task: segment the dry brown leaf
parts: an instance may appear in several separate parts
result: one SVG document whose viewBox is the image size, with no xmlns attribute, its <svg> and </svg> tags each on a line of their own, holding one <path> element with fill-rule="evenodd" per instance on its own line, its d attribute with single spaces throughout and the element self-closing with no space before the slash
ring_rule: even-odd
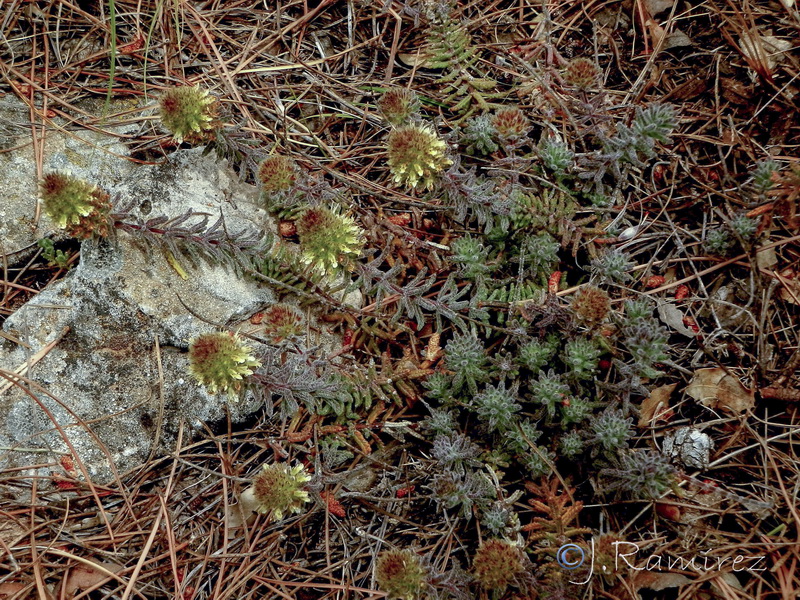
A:
<svg viewBox="0 0 800 600">
<path fill-rule="evenodd" d="M 781 271 L 779 279 L 783 285 L 780 290 L 779 294 L 782 300 L 789 302 L 793 304 L 800 305 L 800 282 L 796 278 L 797 274 L 791 267 Z"/>
<path fill-rule="evenodd" d="M 28 587 L 25 584 L 12 582 L 7 582 L 3 583 L 0 583 L 0 600 L 4 600 L 7 598 L 18 597 L 18 594 Z"/>
<path fill-rule="evenodd" d="M 643 428 L 650 426 L 652 422 L 663 419 L 668 419 L 672 413 L 669 406 L 669 398 L 677 386 L 677 383 L 660 386 L 652 390 L 650 396 L 643 401 L 640 410 L 640 416 L 638 426 Z"/>
<path fill-rule="evenodd" d="M 647 11 L 651 16 L 655 16 L 671 8 L 675 4 L 675 0 L 645 0 L 645 7 Z"/>
<path fill-rule="evenodd" d="M 759 269 L 770 269 L 775 266 L 778 262 L 777 254 L 774 248 L 767 248 L 763 249 L 759 248 L 756 253 L 756 263 Z"/>
<path fill-rule="evenodd" d="M 692 44 L 691 40 L 684 32 L 677 30 L 667 33 L 667 31 L 652 19 L 649 19 L 645 22 L 649 29 L 654 46 L 658 46 L 662 39 L 665 38 L 661 49 L 666 50 L 671 48 L 689 46 Z"/>
<path fill-rule="evenodd" d="M 241 527 L 246 523 L 252 522 L 255 517 L 256 511 L 260 503 L 256 498 L 254 492 L 254 487 L 249 487 L 240 494 L 238 504 L 227 506 L 226 517 L 227 523 L 230 528 L 235 529 Z"/>
<path fill-rule="evenodd" d="M 646 570 L 637 572 L 634 581 L 634 585 L 637 590 L 646 589 L 657 591 L 682 586 L 692 583 L 692 580 L 681 574 L 668 572 L 650 571 Z"/>
<path fill-rule="evenodd" d="M 679 333 L 689 337 L 695 337 L 696 333 L 685 325 L 683 312 L 671 303 L 663 301 L 659 301 L 658 308 L 658 313 L 661 321 Z"/>
<path fill-rule="evenodd" d="M 95 561 L 91 561 L 96 565 L 96 569 L 84 563 L 71 568 L 63 584 L 63 592 L 66 597 L 70 598 L 74 596 L 76 591 L 99 586 L 111 579 L 111 575 L 119 572 L 122 568 L 121 566 L 109 563 L 102 563 Z"/>
<path fill-rule="evenodd" d="M 744 34 L 740 37 L 739 42 L 743 55 L 752 63 L 760 64 L 766 67 L 768 71 L 772 72 L 775 68 L 781 55 L 792 47 L 792 42 L 770 35 L 760 35 L 752 31 Z"/>
<path fill-rule="evenodd" d="M 692 380 L 685 390 L 687 394 L 705 406 L 714 409 L 721 409 L 736 414 L 752 409 L 754 405 L 755 400 L 753 391 L 745 388 L 738 379 L 730 375 L 723 368 L 707 368 L 696 371 Z"/>
<path fill-rule="evenodd" d="M 25 530 L 14 518 L 4 518 L 0 523 L 0 540 L 7 546 L 12 546 L 16 545 L 18 541 L 27 535 Z"/>
<path fill-rule="evenodd" d="M 427 55 L 422 52 L 415 52 L 413 53 L 398 53 L 397 57 L 401 62 L 410 67 L 424 67 L 428 61 Z"/>
</svg>

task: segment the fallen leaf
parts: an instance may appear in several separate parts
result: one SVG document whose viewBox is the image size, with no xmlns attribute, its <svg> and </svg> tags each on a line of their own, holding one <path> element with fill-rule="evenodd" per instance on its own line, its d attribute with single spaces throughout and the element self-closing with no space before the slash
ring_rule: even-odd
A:
<svg viewBox="0 0 800 600">
<path fill-rule="evenodd" d="M 413 53 L 398 53 L 397 58 L 403 63 L 408 66 L 413 67 L 425 67 L 428 60 L 428 58 L 425 53 L 421 52 L 415 52 Z"/>
<path fill-rule="evenodd" d="M 764 66 L 771 73 L 777 65 L 780 56 L 792 47 L 792 42 L 769 35 L 760 35 L 753 31 L 746 33 L 739 38 L 739 43 L 742 53 L 749 62 Z"/>
<path fill-rule="evenodd" d="M 661 49 L 666 50 L 679 47 L 685 47 L 692 46 L 691 38 L 681 30 L 676 30 L 670 33 L 669 33 Z"/>
<path fill-rule="evenodd" d="M 768 248 L 758 248 L 756 254 L 756 263 L 759 269 L 769 269 L 773 267 L 778 263 L 778 259 L 774 247 Z"/>
<path fill-rule="evenodd" d="M 652 422 L 668 418 L 673 414 L 669 407 L 669 398 L 677 386 L 677 383 L 660 386 L 652 390 L 649 397 L 643 401 L 639 412 L 640 416 L 638 424 L 639 427 L 649 427 Z"/>
<path fill-rule="evenodd" d="M 662 503 L 655 503 L 655 511 L 662 517 L 677 522 L 681 522 L 682 513 L 681 512 L 680 507 L 672 504 Z"/>
<path fill-rule="evenodd" d="M 744 591 L 743 586 L 734 573 L 726 571 L 723 571 L 713 578 L 710 581 L 712 588 L 720 591 L 723 597 L 727 596 L 730 597 L 729 589 L 725 589 L 726 587 L 737 590 Z M 720 585 L 721 582 L 724 585 Z"/>
<path fill-rule="evenodd" d="M 736 414 L 752 409 L 754 405 L 755 400 L 753 391 L 746 389 L 738 379 L 728 374 L 721 368 L 707 368 L 696 371 L 690 383 L 685 390 L 687 394 L 705 406 L 714 409 L 721 409 Z"/>
<path fill-rule="evenodd" d="M 782 300 L 789 302 L 793 304 L 800 305 L 800 282 L 796 278 L 797 274 L 791 267 L 783 270 L 780 274 L 779 280 L 783 285 L 780 290 L 779 294 Z"/>
<path fill-rule="evenodd" d="M 692 45 L 691 39 L 682 31 L 677 30 L 667 33 L 666 30 L 650 18 L 645 22 L 649 29 L 654 46 L 658 46 L 663 38 L 662 50 L 678 47 L 688 46 Z"/>
<path fill-rule="evenodd" d="M 243 491 L 239 496 L 239 500 L 237 504 L 228 506 L 226 512 L 226 519 L 229 527 L 233 529 L 241 527 L 246 523 L 250 522 L 254 519 L 259 503 L 255 496 L 253 486 Z"/>
<path fill-rule="evenodd" d="M 654 16 L 671 8 L 675 4 L 675 0 L 645 0 L 645 7 L 648 13 L 652 16 Z"/>
<path fill-rule="evenodd" d="M 63 592 L 66 597 L 73 597 L 78 589 L 86 589 L 100 586 L 104 583 L 112 579 L 112 575 L 120 571 L 122 567 L 111 563 L 101 563 L 96 561 L 91 561 L 97 566 L 93 567 L 85 564 L 83 564 L 70 568 L 67 576 L 63 584 Z"/>
<path fill-rule="evenodd" d="M 684 575 L 676 573 L 653 571 L 644 570 L 637 573 L 634 580 L 634 586 L 636 590 L 647 589 L 654 591 L 659 591 L 670 588 L 678 587 L 692 583 L 692 580 Z"/>
<path fill-rule="evenodd" d="M 665 301 L 659 301 L 658 308 L 658 313 L 661 321 L 676 331 L 688 337 L 695 337 L 695 332 L 684 324 L 684 314 L 675 305 Z"/>
<path fill-rule="evenodd" d="M 24 590 L 29 586 L 21 583 L 9 582 L 0 583 L 0 599 L 5 600 L 6 598 L 19 597 L 18 594 Z"/>
</svg>

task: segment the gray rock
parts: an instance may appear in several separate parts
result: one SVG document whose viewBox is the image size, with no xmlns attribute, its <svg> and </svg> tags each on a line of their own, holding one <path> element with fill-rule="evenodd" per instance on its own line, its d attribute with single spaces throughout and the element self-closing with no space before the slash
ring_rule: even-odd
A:
<svg viewBox="0 0 800 600">
<path fill-rule="evenodd" d="M 260 407 L 251 394 L 237 402 L 225 396 L 211 396 L 188 375 L 188 340 L 203 332 L 215 330 L 210 322 L 235 329 L 254 312 L 276 301 L 272 290 L 224 268 L 203 263 L 185 269 L 190 277 L 184 279 L 159 252 L 144 251 L 127 232 L 119 232 L 114 240 L 83 242 L 79 266 L 11 315 L 2 328 L 25 345 L 0 340 L 0 368 L 19 371 L 30 365 L 26 375 L 35 383 L 19 386 L 0 385 L 0 468 L 28 469 L 29 475 L 59 473 L 58 461 L 60 454 L 72 454 L 84 465 L 93 482 L 103 483 L 146 462 L 150 454 L 173 450 L 177 432 L 184 426 L 185 438 L 203 422 L 228 416 L 237 422 Z M 225 163 L 195 150 L 177 152 L 163 165 L 139 167 L 106 189 L 115 197 L 136 199 L 141 215 L 148 218 L 161 214 L 174 217 L 188 210 L 207 213 L 213 221 L 222 213 L 228 231 L 274 229 L 274 225 L 259 206 L 257 189 L 241 183 Z M 310 342 L 333 349 L 337 339 L 327 334 Z M 31 467 L 51 462 L 52 467 Z"/>
</svg>

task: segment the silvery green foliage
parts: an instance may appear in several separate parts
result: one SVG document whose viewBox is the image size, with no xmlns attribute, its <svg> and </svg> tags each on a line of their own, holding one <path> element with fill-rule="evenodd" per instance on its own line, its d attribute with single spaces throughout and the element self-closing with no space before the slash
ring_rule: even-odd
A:
<svg viewBox="0 0 800 600">
<path fill-rule="evenodd" d="M 423 429 L 435 435 L 451 433 L 457 428 L 456 417 L 453 411 L 442 409 L 438 409 L 431 407 L 425 402 L 430 414 L 423 422 Z"/>
<path fill-rule="evenodd" d="M 591 378 L 597 368 L 601 351 L 593 341 L 583 337 L 568 341 L 565 346 L 563 358 L 564 363 L 570 370 L 569 375 L 577 379 L 582 379 Z"/>
<path fill-rule="evenodd" d="M 494 139 L 497 134 L 496 130 L 489 115 L 485 114 L 473 118 L 468 121 L 463 131 L 462 140 L 466 147 L 467 154 L 473 155 L 477 153 L 483 155 L 490 154 L 498 150 L 498 146 Z"/>
<path fill-rule="evenodd" d="M 560 249 L 560 245 L 550 234 L 543 232 L 536 235 L 525 238 L 520 251 L 520 259 L 523 263 L 530 278 L 534 280 L 541 280 L 545 281 L 553 271 L 559 260 L 558 253 Z"/>
<path fill-rule="evenodd" d="M 473 507 L 485 507 L 497 495 L 491 480 L 483 473 L 468 470 L 463 474 L 458 474 L 451 471 L 437 473 L 434 477 L 431 488 L 439 505 L 447 509 L 459 508 L 459 514 L 466 519 L 471 519 Z"/>
<path fill-rule="evenodd" d="M 675 485 L 676 471 L 667 458 L 658 452 L 650 450 L 641 450 L 622 454 L 620 467 L 600 470 L 600 476 L 606 480 L 601 487 L 606 491 L 618 491 L 625 492 L 634 498 L 658 499 Z"/>
<path fill-rule="evenodd" d="M 447 402 L 452 399 L 452 388 L 453 378 L 445 373 L 437 372 L 429 376 L 423 384 L 428 391 L 427 396 L 442 403 Z"/>
<path fill-rule="evenodd" d="M 543 139 L 538 148 L 538 154 L 544 166 L 549 170 L 557 174 L 557 175 L 566 173 L 573 165 L 575 155 L 563 141 L 554 137 L 548 137 Z"/>
<path fill-rule="evenodd" d="M 473 395 L 477 394 L 477 383 L 485 381 L 488 377 L 486 366 L 488 360 L 483 346 L 475 334 L 456 334 L 447 344 L 445 348 L 445 362 L 448 368 L 456 373 L 453 382 L 453 392 L 458 393 L 465 387 L 469 393 Z"/>
<path fill-rule="evenodd" d="M 624 305 L 625 313 L 625 326 L 630 326 L 644 323 L 649 325 L 653 320 L 653 306 L 651 301 L 644 296 L 638 299 L 625 301 Z"/>
<path fill-rule="evenodd" d="M 490 269 L 488 262 L 489 249 L 484 246 L 478 238 L 474 238 L 470 234 L 453 241 L 450 246 L 452 253 L 451 260 L 460 266 L 459 274 L 465 278 L 473 280 L 489 273 Z"/>
<path fill-rule="evenodd" d="M 535 339 L 528 342 L 519 349 L 519 361 L 532 372 L 537 372 L 545 366 L 555 355 L 559 345 L 559 339 L 552 335 L 543 340 Z"/>
<path fill-rule="evenodd" d="M 395 281 L 403 269 L 403 264 L 399 261 L 385 270 L 381 269 L 386 263 L 386 258 L 393 243 L 394 238 L 391 234 L 387 237 L 384 249 L 373 259 L 365 263 L 356 263 L 355 268 L 358 277 L 349 289 L 356 290 L 361 290 L 364 295 L 373 298 L 376 305 L 381 305 L 382 301 L 386 296 L 391 295 L 396 287 Z"/>
<path fill-rule="evenodd" d="M 707 229 L 705 238 L 703 242 L 703 248 L 709 253 L 714 255 L 723 256 L 727 254 L 733 245 L 733 241 L 728 232 L 721 228 Z"/>
<path fill-rule="evenodd" d="M 618 156 L 619 160 L 629 163 L 639 168 L 643 168 L 647 165 L 640 160 L 640 156 L 649 159 L 655 156 L 654 148 L 656 141 L 667 144 L 670 140 L 669 136 L 677 123 L 673 106 L 661 104 L 654 104 L 644 109 L 638 108 L 631 127 L 619 124 L 616 135 L 607 141 L 607 150 Z"/>
<path fill-rule="evenodd" d="M 397 323 L 402 316 L 415 321 L 419 330 L 423 329 L 425 322 L 425 317 L 422 304 L 423 297 L 427 294 L 436 282 L 437 279 L 436 274 L 426 278 L 427 273 L 425 268 L 415 275 L 413 279 L 404 285 L 388 284 L 393 294 L 397 294 L 399 297 L 396 303 L 397 308 L 395 313 L 391 320 L 392 323 Z"/>
<path fill-rule="evenodd" d="M 452 432 L 448 434 L 440 434 L 435 437 L 431 453 L 433 457 L 444 470 L 463 476 L 466 471 L 466 467 L 479 467 L 481 463 L 475 459 L 480 453 L 478 446 L 474 444 L 470 438 L 460 433 Z"/>
<path fill-rule="evenodd" d="M 319 414 L 329 409 L 328 402 L 341 391 L 341 381 L 329 369 L 328 363 L 315 359 L 309 350 L 305 352 L 281 352 L 276 349 L 269 349 L 261 359 L 262 366 L 251 376 L 259 382 L 258 392 L 264 395 L 265 404 L 271 414 L 274 396 L 281 399 L 281 415 L 286 416 L 296 414 L 300 402 L 312 413 Z"/>
<path fill-rule="evenodd" d="M 642 299 L 638 301 L 629 301 L 625 302 L 626 317 L 621 327 L 622 343 L 631 354 L 633 371 L 639 376 L 651 378 L 657 377 L 660 373 L 653 365 L 668 359 L 667 350 L 668 332 L 652 315 L 652 311 L 648 303 Z"/>
<path fill-rule="evenodd" d="M 573 430 L 563 435 L 560 440 L 559 449 L 561 455 L 567 458 L 574 458 L 580 454 L 581 454 L 584 448 L 584 443 L 582 437 L 577 431 Z"/>
<path fill-rule="evenodd" d="M 598 132 L 603 144 L 602 150 L 579 155 L 577 161 L 581 169 L 578 178 L 591 181 L 591 188 L 598 192 L 602 192 L 606 189 L 602 181 L 609 172 L 619 183 L 626 178 L 623 169 L 627 164 L 642 170 L 647 166 L 643 159 L 649 160 L 655 156 L 655 142 L 666 143 L 670 141 L 669 136 L 678 123 L 674 109 L 669 105 L 655 104 L 643 109 L 638 107 L 631 126 L 618 123 L 616 133 L 609 135 Z"/>
<path fill-rule="evenodd" d="M 457 275 L 452 272 L 440 289 L 435 298 L 421 297 L 418 301 L 420 307 L 433 315 L 435 321 L 436 329 L 440 331 L 444 329 L 442 317 L 446 318 L 462 331 L 467 331 L 467 325 L 458 313 L 471 307 L 471 302 L 469 295 L 472 285 L 459 287 Z"/>
<path fill-rule="evenodd" d="M 345 462 L 354 458 L 354 454 L 347 449 L 343 440 L 336 436 L 331 435 L 323 437 L 319 440 L 319 445 L 320 453 L 325 468 L 331 470 L 341 465 Z"/>
<path fill-rule="evenodd" d="M 553 462 L 555 459 L 555 454 L 543 446 L 534 446 L 524 455 L 520 457 L 520 461 L 527 470 L 527 475 L 531 478 L 537 478 L 551 475 L 553 471 Z"/>
<path fill-rule="evenodd" d="M 123 202 L 118 202 L 109 218 L 114 221 L 116 229 L 125 231 L 150 252 L 156 249 L 166 251 L 177 259 L 184 257 L 194 264 L 205 261 L 224 265 L 238 273 L 251 264 L 253 257 L 258 255 L 268 242 L 263 233 L 255 229 L 243 229 L 239 231 L 229 231 L 221 215 L 209 226 L 209 214 L 188 211 L 175 217 L 157 216 L 146 220 L 133 213 L 138 201 L 134 199 Z"/>
<path fill-rule="evenodd" d="M 763 194 L 774 186 L 773 176 L 779 169 L 778 163 L 770 159 L 758 161 L 753 172 L 753 184 L 758 192 Z"/>
<path fill-rule="evenodd" d="M 624 283 L 631 279 L 630 271 L 635 266 L 629 259 L 627 255 L 621 251 L 615 249 L 607 252 L 592 261 L 591 265 L 591 269 L 594 276 L 605 282 Z"/>
<path fill-rule="evenodd" d="M 574 396 L 563 403 L 560 408 L 561 420 L 561 425 L 566 426 L 572 424 L 578 424 L 590 417 L 594 408 L 594 404 L 583 398 Z"/>
<path fill-rule="evenodd" d="M 540 437 L 542 433 L 530 419 L 524 419 L 519 422 L 517 426 L 507 431 L 502 437 L 502 445 L 503 449 L 513 454 L 520 455 L 528 453 L 531 447 Z"/>
<path fill-rule="evenodd" d="M 530 391 L 535 402 L 539 403 L 544 407 L 549 418 L 555 417 L 556 411 L 556 407 L 569 397 L 570 391 L 569 386 L 564 383 L 559 375 L 551 368 L 546 374 L 540 370 L 537 380 L 530 382 L 529 387 Z"/>
<path fill-rule="evenodd" d="M 599 446 L 607 454 L 611 455 L 627 447 L 627 442 L 633 434 L 632 419 L 623 417 L 622 410 L 608 408 L 598 416 L 593 416 L 590 421 L 588 443 Z"/>
<path fill-rule="evenodd" d="M 507 390 L 503 381 L 496 386 L 488 386 L 474 398 L 472 406 L 481 420 L 487 424 L 490 429 L 501 433 L 513 427 L 515 423 L 515 415 L 521 408 L 517 401 L 517 390 L 518 384 Z"/>
<path fill-rule="evenodd" d="M 482 514 L 481 523 L 495 536 L 502 536 L 506 529 L 513 511 L 507 506 L 500 502 L 496 502 Z"/>
<path fill-rule="evenodd" d="M 750 242 L 755 235 L 758 228 L 758 220 L 750 218 L 743 214 L 739 214 L 730 221 L 730 227 L 739 238 L 746 243 Z"/>
<path fill-rule="evenodd" d="M 475 166 L 466 171 L 461 170 L 459 156 L 455 156 L 453 165 L 440 177 L 439 185 L 444 198 L 444 203 L 452 209 L 454 220 L 460 223 L 466 223 L 468 218 L 474 218 L 480 226 L 484 226 L 484 232 L 488 234 L 494 227 L 500 227 L 504 231 L 508 230 L 509 221 L 508 217 L 512 208 L 512 202 L 507 196 L 497 192 L 495 184 L 492 180 L 477 176 Z"/>
<path fill-rule="evenodd" d="M 485 527 L 496 537 L 504 537 L 510 540 L 519 533 L 521 526 L 520 520 L 518 514 L 511 508 L 511 497 L 505 501 L 496 501 L 484 511 L 481 517 L 481 523 Z"/>
<path fill-rule="evenodd" d="M 494 368 L 493 376 L 500 379 L 502 381 L 508 379 L 512 380 L 517 378 L 519 374 L 519 365 L 514 355 L 510 352 L 499 352 L 490 357 L 490 361 Z"/>
</svg>

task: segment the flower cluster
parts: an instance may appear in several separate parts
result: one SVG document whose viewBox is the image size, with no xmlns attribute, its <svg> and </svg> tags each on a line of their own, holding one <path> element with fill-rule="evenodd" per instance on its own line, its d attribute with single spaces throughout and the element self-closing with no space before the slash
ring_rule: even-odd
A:
<svg viewBox="0 0 800 600">
<path fill-rule="evenodd" d="M 192 340 L 189 349 L 189 367 L 191 372 L 201 384 L 205 386 L 212 394 L 220 393 L 231 394 L 238 392 L 241 388 L 243 378 L 252 374 L 254 370 L 260 366 L 259 361 L 255 359 L 250 348 L 243 343 L 235 334 L 224 332 L 203 334 Z"/>
<path fill-rule="evenodd" d="M 109 233 L 111 224 L 110 219 L 111 205 L 108 194 L 102 191 L 98 187 L 66 173 L 55 172 L 44 175 L 40 186 L 42 201 L 45 212 L 59 227 L 64 228 L 71 237 L 86 239 L 93 236 L 106 237 Z"/>
<path fill-rule="evenodd" d="M 363 232 L 353 218 L 340 214 L 335 210 L 322 207 L 313 207 L 304 211 L 296 222 L 297 233 L 299 237 L 301 254 L 304 262 L 325 273 L 330 274 L 341 266 L 346 265 L 353 259 L 358 257 L 363 246 Z"/>
<path fill-rule="evenodd" d="M 284 155 L 273 155 L 266 158 L 260 163 L 257 174 L 262 190 L 266 196 L 271 197 L 281 193 L 287 192 L 293 188 L 297 179 L 296 162 L 291 158 Z"/>
<path fill-rule="evenodd" d="M 472 572 L 477 582 L 485 589 L 501 593 L 505 591 L 509 586 L 518 582 L 525 569 L 526 563 L 522 549 L 515 545 L 502 539 L 489 539 L 479 546 L 473 558 Z"/>
<path fill-rule="evenodd" d="M 408 122 L 410 118 L 418 112 L 419 108 L 419 102 L 415 92 L 406 88 L 392 88 L 385 92 L 378 102 L 378 107 L 386 120 L 391 124 L 395 126 L 399 126 Z"/>
<path fill-rule="evenodd" d="M 177 143 L 187 142 L 193 144 L 197 144 L 209 141 L 214 137 L 215 131 L 219 125 L 216 121 L 216 99 L 199 86 L 182 86 L 169 89 L 162 94 L 159 100 L 161 121 L 164 126 L 173 136 Z"/>
<path fill-rule="evenodd" d="M 285 463 L 276 463 L 268 465 L 264 465 L 261 471 L 253 479 L 252 494 L 258 503 L 257 512 L 269 515 L 276 520 L 280 520 L 287 514 L 301 512 L 304 504 L 310 500 L 309 493 L 302 489 L 311 478 L 301 464 L 291 467 Z"/>
<path fill-rule="evenodd" d="M 394 182 L 413 188 L 421 187 L 423 189 L 430 187 L 437 176 L 453 163 L 446 155 L 447 146 L 444 141 L 440 139 L 430 126 L 424 125 L 411 124 L 393 129 L 389 135 L 388 142 L 388 163 Z"/>
<path fill-rule="evenodd" d="M 375 568 L 375 579 L 379 588 L 388 594 L 389 599 L 406 600 L 416 600 L 425 588 L 427 579 L 427 572 L 419 556 L 410 549 L 383 551 L 378 557 Z"/>
</svg>

